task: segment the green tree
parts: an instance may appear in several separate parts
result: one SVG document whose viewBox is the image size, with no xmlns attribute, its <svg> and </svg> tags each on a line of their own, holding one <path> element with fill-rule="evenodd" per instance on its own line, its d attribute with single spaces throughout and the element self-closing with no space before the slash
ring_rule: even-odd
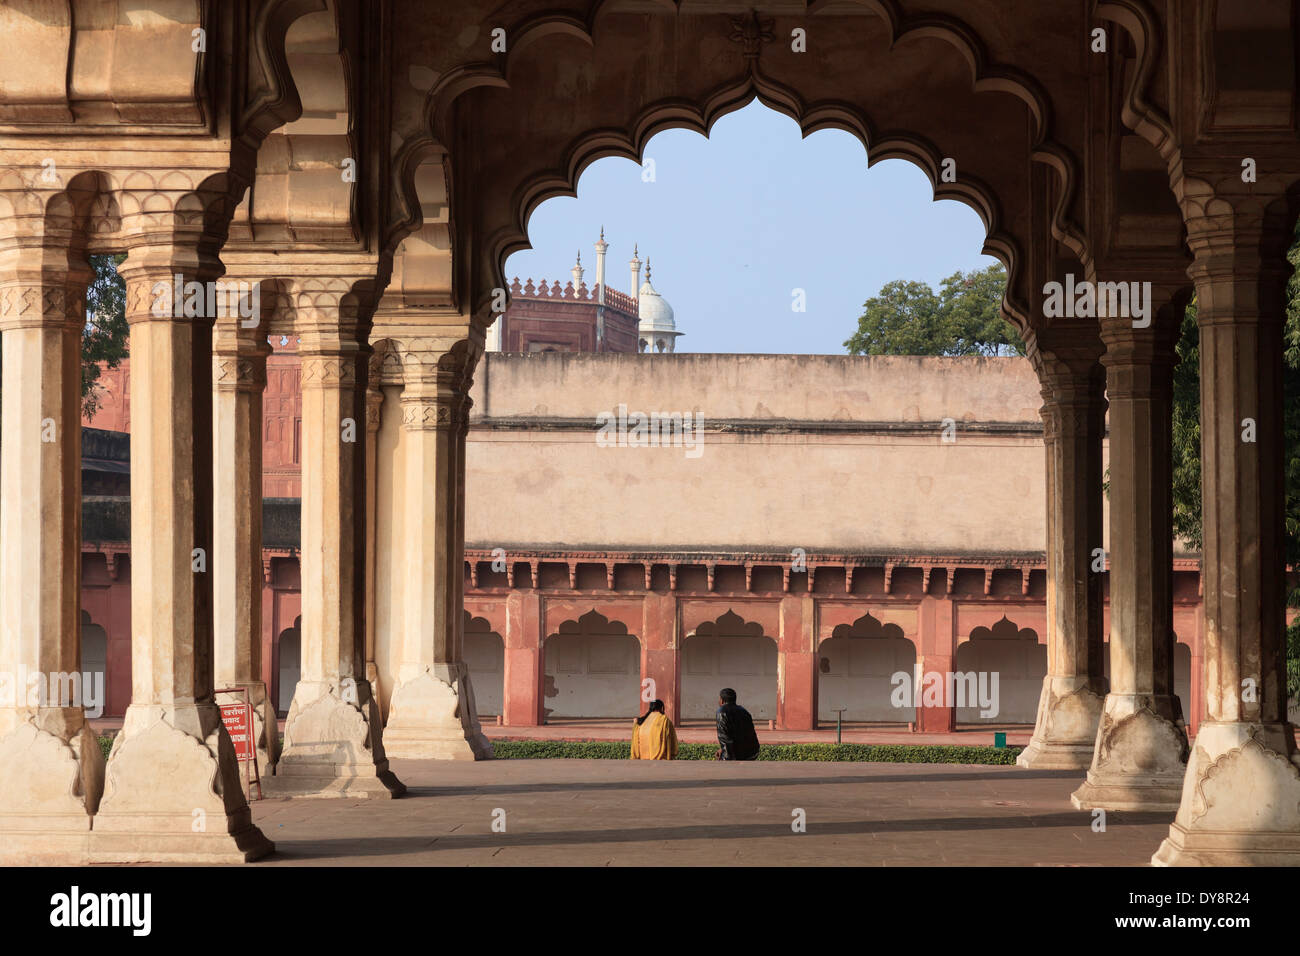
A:
<svg viewBox="0 0 1300 956">
<path fill-rule="evenodd" d="M 100 378 L 101 368 L 116 368 L 128 352 L 129 330 L 125 314 L 125 285 L 116 268 L 125 258 L 124 254 L 88 257 L 94 274 L 87 291 L 86 307 L 87 317 L 82 341 L 81 390 L 83 414 L 90 418 L 98 409 L 98 398 L 95 386 Z"/>
<path fill-rule="evenodd" d="M 1024 355 L 1024 345 L 1015 329 L 1000 316 L 999 309 L 1005 287 L 1005 271 L 999 263 L 988 268 L 967 273 L 959 271 L 943 280 L 938 294 L 925 282 L 895 280 L 883 286 L 878 295 L 866 300 L 855 334 L 844 343 L 850 354 L 927 355 Z"/>
<path fill-rule="evenodd" d="M 1006 272 L 1000 263 L 984 269 L 965 273 L 958 271 L 942 281 L 940 292 L 940 310 L 948 334 L 956 346 L 945 355 L 1025 355 L 1025 346 L 1018 332 L 999 313 L 1006 285 Z"/>
<path fill-rule="evenodd" d="M 939 299 L 927 283 L 901 280 L 895 280 L 882 287 L 879 294 L 867 300 L 856 333 L 844 343 L 850 354 L 929 355 L 947 354 L 943 351 L 946 344 L 939 320 Z"/>
</svg>

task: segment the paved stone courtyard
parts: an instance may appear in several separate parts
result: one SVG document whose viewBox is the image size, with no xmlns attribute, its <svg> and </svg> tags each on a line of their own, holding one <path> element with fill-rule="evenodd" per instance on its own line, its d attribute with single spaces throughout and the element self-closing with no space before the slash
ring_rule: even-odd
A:
<svg viewBox="0 0 1300 956">
<path fill-rule="evenodd" d="M 1110 813 L 1104 834 L 1091 830 L 1091 814 L 1072 810 L 1068 797 L 1082 777 L 1076 772 L 1025 771 L 1014 767 L 904 764 L 761 762 L 737 764 L 691 761 L 665 763 L 606 760 L 503 760 L 478 762 L 393 761 L 393 768 L 409 789 L 407 797 L 392 801 L 272 799 L 253 803 L 253 819 L 278 846 L 275 855 L 256 865 L 1066 865 L 1145 865 L 1166 834 L 1172 813 Z M 794 808 L 806 811 L 807 833 L 791 830 Z M 506 832 L 492 832 L 493 813 L 504 809 Z"/>
</svg>

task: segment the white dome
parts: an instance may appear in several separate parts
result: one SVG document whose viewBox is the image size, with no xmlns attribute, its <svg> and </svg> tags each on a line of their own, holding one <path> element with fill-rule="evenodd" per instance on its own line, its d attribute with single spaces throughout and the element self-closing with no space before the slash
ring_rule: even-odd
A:
<svg viewBox="0 0 1300 956">
<path fill-rule="evenodd" d="M 638 297 L 639 315 L 639 332 L 644 333 L 675 332 L 674 310 L 653 287 L 648 278 L 640 288 Z"/>
</svg>

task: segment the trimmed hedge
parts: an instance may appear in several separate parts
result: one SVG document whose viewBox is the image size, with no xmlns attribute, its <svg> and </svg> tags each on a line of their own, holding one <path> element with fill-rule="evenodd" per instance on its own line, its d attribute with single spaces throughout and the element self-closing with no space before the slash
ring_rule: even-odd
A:
<svg viewBox="0 0 1300 956">
<path fill-rule="evenodd" d="M 1023 747 L 996 748 L 987 746 L 923 745 L 805 744 L 762 745 L 758 759 L 768 761 L 809 761 L 1013 765 Z M 629 743 L 609 741 L 563 741 L 499 738 L 492 741 L 497 759 L 629 759 L 630 749 Z M 718 747 L 714 744 L 680 743 L 678 753 L 678 760 L 713 760 Z M 105 759 L 109 754 L 114 739 L 110 736 L 100 736 L 99 741 Z"/>
<path fill-rule="evenodd" d="M 809 761 L 1013 765 L 1023 747 L 996 748 L 989 746 L 919 745 L 885 745 L 806 743 L 802 744 L 762 745 L 758 759 L 770 761 Z M 563 741 L 498 738 L 492 740 L 495 756 L 500 759 L 629 759 L 630 744 L 610 741 Z M 716 744 L 680 743 L 678 753 L 678 760 L 713 760 L 717 749 Z"/>
</svg>

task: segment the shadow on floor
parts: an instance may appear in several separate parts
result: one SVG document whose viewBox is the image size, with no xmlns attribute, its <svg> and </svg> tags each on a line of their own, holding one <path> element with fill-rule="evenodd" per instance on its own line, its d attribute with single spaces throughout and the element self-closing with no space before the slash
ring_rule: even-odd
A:
<svg viewBox="0 0 1300 956">
<path fill-rule="evenodd" d="M 350 838 L 295 841 L 279 836 L 275 858 L 285 862 L 318 858 L 351 858 L 373 856 L 396 856 L 431 850 L 437 852 L 507 848 L 704 840 L 735 840 L 789 837 L 791 830 L 788 822 L 776 823 L 592 829 L 533 832 L 443 834 L 436 837 L 418 833 L 406 837 Z M 1083 811 L 999 817 L 941 817 L 808 823 L 809 836 L 847 836 L 907 833 L 959 833 L 1001 831 L 1011 833 L 1047 828 L 1087 828 L 1091 817 Z M 1173 820 L 1173 813 L 1112 812 L 1107 816 L 1108 833 L 1126 826 L 1167 825 Z"/>
<path fill-rule="evenodd" d="M 992 780 L 1006 782 L 1012 774 L 1016 780 L 1042 780 L 1083 781 L 1085 773 L 1081 771 L 1031 771 L 1009 767 L 1002 771 L 906 773 L 897 774 L 820 777 L 781 777 L 751 776 L 704 779 L 650 779 L 640 780 L 552 782 L 525 782 L 510 784 L 461 785 L 448 787 L 413 785 L 407 778 L 408 794 L 417 793 L 443 797 L 476 794 L 506 794 L 592 791 L 701 789 L 706 788 L 828 785 L 864 785 L 956 782 L 974 782 Z M 401 780 L 403 769 L 399 766 L 394 769 Z"/>
</svg>

